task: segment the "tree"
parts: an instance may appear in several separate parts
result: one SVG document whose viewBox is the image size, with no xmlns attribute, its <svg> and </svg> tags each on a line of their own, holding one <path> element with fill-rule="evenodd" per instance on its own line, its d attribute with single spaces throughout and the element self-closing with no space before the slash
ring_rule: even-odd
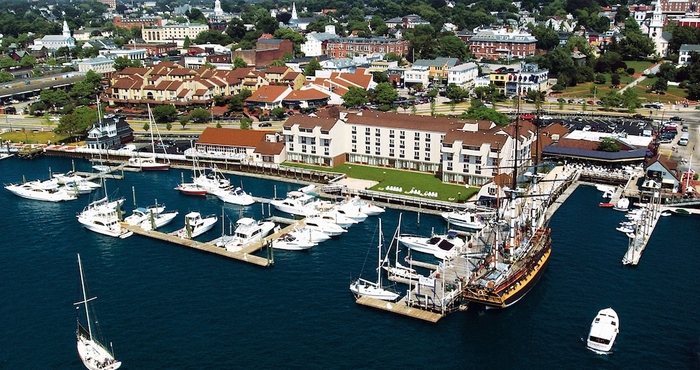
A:
<svg viewBox="0 0 700 370">
<path fill-rule="evenodd" d="M 657 93 L 662 94 L 666 92 L 668 88 L 668 81 L 662 77 L 659 77 L 655 82 L 652 87 L 652 90 L 656 92 Z"/>
<path fill-rule="evenodd" d="M 451 35 L 441 37 L 438 41 L 439 45 L 438 56 L 455 58 L 463 61 L 468 58 L 469 52 L 467 46 L 461 39 L 456 36 Z"/>
<path fill-rule="evenodd" d="M 362 106 L 368 103 L 367 93 L 365 89 L 353 86 L 350 86 L 347 92 L 343 96 L 343 106 L 348 107 L 357 107 Z"/>
<path fill-rule="evenodd" d="M 470 107 L 466 112 L 460 115 L 460 118 L 468 119 L 483 120 L 487 120 L 493 122 L 499 126 L 506 126 L 511 122 L 508 116 L 495 110 L 496 109 L 488 108 L 482 104 L 481 106 L 474 107 Z"/>
<path fill-rule="evenodd" d="M 451 103 L 455 103 L 463 101 L 469 97 L 469 91 L 462 88 L 451 82 L 446 88 L 446 92 L 445 96 L 451 100 Z"/>
<path fill-rule="evenodd" d="M 246 68 L 248 65 L 246 61 L 242 58 L 237 56 L 238 57 L 235 57 L 232 64 L 233 64 L 233 69 L 242 68 Z"/>
<path fill-rule="evenodd" d="M 25 54 L 20 61 L 20 65 L 24 67 L 33 67 L 37 63 L 35 58 L 34 56 L 30 54 Z"/>
<path fill-rule="evenodd" d="M 270 116 L 278 119 L 282 119 L 285 117 L 286 113 L 286 109 L 282 107 L 275 107 L 277 108 L 273 108 L 270 112 Z"/>
<path fill-rule="evenodd" d="M 376 83 L 389 82 L 389 79 L 387 73 L 383 71 L 376 71 L 371 73 L 373 77 L 373 81 Z"/>
<path fill-rule="evenodd" d="M 15 60 L 8 56 L 3 56 L 5 57 L 0 58 L 0 67 L 1 69 L 5 69 L 10 67 L 14 67 L 18 65 L 18 64 Z"/>
<path fill-rule="evenodd" d="M 398 93 L 389 82 L 383 82 L 385 83 L 380 83 L 375 87 L 373 95 L 374 100 L 379 104 L 384 104 L 389 105 L 398 98 Z"/>
<path fill-rule="evenodd" d="M 155 107 L 152 111 L 153 117 L 156 122 L 169 122 L 173 121 L 177 114 L 177 111 L 173 105 L 167 104 L 163 104 L 165 105 L 160 105 Z"/>
<path fill-rule="evenodd" d="M 617 73 L 613 73 L 611 76 L 611 82 L 612 86 L 616 87 L 620 85 L 621 81 L 621 76 Z"/>
<path fill-rule="evenodd" d="M 13 75 L 10 73 L 4 70 L 1 70 L 0 73 L 0 82 L 9 82 L 14 80 L 15 79 Z"/>
<path fill-rule="evenodd" d="M 598 84 L 604 85 L 607 82 L 606 75 L 602 73 L 596 73 L 595 76 L 595 83 Z"/>
<path fill-rule="evenodd" d="M 58 89 L 54 90 L 48 89 L 43 89 L 40 94 L 40 100 L 46 104 L 51 107 L 62 106 L 66 104 L 69 100 L 69 96 L 64 90 Z"/>
<path fill-rule="evenodd" d="M 599 151 L 612 152 L 619 152 L 621 148 L 621 145 L 614 138 L 610 137 L 605 137 L 600 140 L 597 150 Z"/>
<path fill-rule="evenodd" d="M 621 96 L 623 107 L 627 108 L 629 112 L 634 113 L 636 108 L 642 105 L 638 95 L 634 89 L 628 88 L 623 91 Z"/>
<path fill-rule="evenodd" d="M 232 43 L 232 39 L 228 35 L 217 30 L 207 30 L 199 33 L 194 40 L 194 43 L 199 44 L 204 44 L 211 43 L 209 44 L 227 45 Z"/>
<path fill-rule="evenodd" d="M 88 107 L 78 107 L 73 112 L 62 117 L 61 118 L 55 131 L 59 133 L 66 134 L 70 137 L 83 136 L 86 134 L 88 129 L 98 120 L 97 111 Z"/>
<path fill-rule="evenodd" d="M 536 45 L 537 49 L 547 50 L 551 50 L 559 45 L 559 35 L 554 29 L 543 24 L 537 24 L 532 30 L 532 35 L 535 37 L 537 41 Z"/>
<path fill-rule="evenodd" d="M 190 117 L 188 116 L 182 116 L 181 118 L 180 116 L 179 122 L 182 127 L 183 131 L 185 129 L 187 124 L 189 123 L 190 119 Z"/>
<path fill-rule="evenodd" d="M 192 43 L 191 38 L 190 40 L 189 36 L 185 36 L 185 38 L 183 42 L 183 48 L 185 49 L 189 48 L 189 47 Z"/>
<path fill-rule="evenodd" d="M 303 74 L 306 76 L 315 76 L 315 71 L 319 70 L 323 70 L 317 58 L 312 58 L 309 62 L 305 68 Z"/>
<path fill-rule="evenodd" d="M 245 24 L 243 20 L 239 18 L 233 18 L 229 22 L 225 32 L 234 42 L 238 42 L 243 39 L 246 34 L 246 29 Z"/>
<path fill-rule="evenodd" d="M 142 67 L 141 61 L 139 60 L 130 60 L 129 58 L 125 57 L 117 57 L 114 62 L 114 66 L 115 70 L 120 71 L 128 67 Z"/>
<path fill-rule="evenodd" d="M 188 115 L 191 121 L 197 123 L 204 123 L 208 122 L 212 119 L 212 115 L 211 114 L 207 109 L 201 108 L 196 108 Z"/>
<path fill-rule="evenodd" d="M 244 104 L 245 100 L 249 97 L 252 96 L 252 92 L 248 89 L 243 88 L 237 95 L 232 97 L 229 101 L 228 110 L 235 112 L 243 112 Z"/>
<path fill-rule="evenodd" d="M 248 117 L 243 117 L 240 121 L 240 128 L 246 130 L 251 128 L 253 121 L 254 120 Z"/>
</svg>

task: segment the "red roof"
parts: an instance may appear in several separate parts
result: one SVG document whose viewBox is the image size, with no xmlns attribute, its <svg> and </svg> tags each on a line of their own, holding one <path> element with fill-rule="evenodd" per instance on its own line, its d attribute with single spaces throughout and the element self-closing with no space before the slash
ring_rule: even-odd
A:
<svg viewBox="0 0 700 370">
<path fill-rule="evenodd" d="M 226 146 L 247 147 L 256 147 L 263 142 L 267 133 L 263 131 L 248 130 L 225 128 L 217 128 L 207 127 L 198 139 L 197 144 L 209 144 Z"/>
</svg>

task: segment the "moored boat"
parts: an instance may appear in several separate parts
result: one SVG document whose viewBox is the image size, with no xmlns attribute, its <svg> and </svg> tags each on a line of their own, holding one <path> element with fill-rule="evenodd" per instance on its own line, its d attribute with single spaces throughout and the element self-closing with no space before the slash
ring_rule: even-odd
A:
<svg viewBox="0 0 700 370">
<path fill-rule="evenodd" d="M 192 239 L 212 229 L 213 225 L 218 221 L 218 217 L 215 215 L 211 215 L 203 217 L 199 212 L 194 211 L 185 215 L 185 226 L 181 229 L 177 230 L 172 234 L 184 239 Z"/>
<path fill-rule="evenodd" d="M 474 212 L 463 210 L 453 210 L 453 211 L 441 213 L 441 217 L 447 221 L 450 226 L 455 226 L 468 229 L 475 230 L 479 230 L 483 229 L 486 225 L 485 221 L 482 215 L 478 214 Z"/>
<path fill-rule="evenodd" d="M 398 235 L 397 240 L 413 251 L 432 255 L 440 259 L 446 259 L 454 257 L 461 251 L 465 245 L 465 241 L 457 236 L 457 232 L 451 231 L 446 234 L 439 235 L 435 234 L 429 237 L 406 235 Z"/>
<path fill-rule="evenodd" d="M 231 190 L 221 190 L 213 193 L 217 196 L 217 198 L 224 202 L 244 206 L 248 206 L 254 204 L 255 200 L 250 194 L 246 192 L 242 188 L 238 187 Z"/>
<path fill-rule="evenodd" d="M 236 228 L 233 236 L 228 238 L 224 237 L 221 240 L 217 245 L 224 248 L 229 251 L 238 251 L 252 243 L 261 240 L 271 232 L 275 227 L 275 223 L 270 221 L 257 221 L 254 219 L 247 217 L 239 219 L 236 223 Z"/>
<path fill-rule="evenodd" d="M 180 192 L 181 194 L 197 196 L 206 196 L 208 193 L 207 189 L 195 183 L 181 183 L 173 189 Z"/>
</svg>

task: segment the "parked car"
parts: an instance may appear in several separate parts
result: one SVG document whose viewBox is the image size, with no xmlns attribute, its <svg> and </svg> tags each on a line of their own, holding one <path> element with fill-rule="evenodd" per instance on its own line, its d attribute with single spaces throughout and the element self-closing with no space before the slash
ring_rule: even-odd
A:
<svg viewBox="0 0 700 370">
<path fill-rule="evenodd" d="M 270 127 L 273 125 L 269 122 L 263 122 L 259 124 L 258 123 L 258 127 L 262 128 L 263 127 Z"/>
<path fill-rule="evenodd" d="M 676 116 L 674 116 L 669 118 L 670 121 L 682 122 L 684 121 L 683 118 Z"/>
</svg>

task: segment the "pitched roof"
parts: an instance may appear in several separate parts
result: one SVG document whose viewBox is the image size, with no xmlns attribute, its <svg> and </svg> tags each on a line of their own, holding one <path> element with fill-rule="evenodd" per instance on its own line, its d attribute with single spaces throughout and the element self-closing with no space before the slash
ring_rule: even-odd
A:
<svg viewBox="0 0 700 370">
<path fill-rule="evenodd" d="M 288 118 L 284 125 L 285 128 L 291 128 L 293 125 L 298 124 L 300 128 L 312 129 L 319 126 L 322 131 L 329 131 L 339 120 L 331 117 L 326 114 L 322 114 L 321 116 L 295 115 Z"/>
<path fill-rule="evenodd" d="M 279 142 L 271 142 L 263 141 L 258 144 L 254 152 L 263 155 L 278 155 L 282 153 L 285 147 L 285 143 Z"/>
<path fill-rule="evenodd" d="M 313 89 L 306 89 L 304 90 L 293 90 L 282 99 L 285 100 L 298 101 L 315 100 L 322 99 L 331 97 L 329 95 L 321 91 Z"/>
<path fill-rule="evenodd" d="M 262 86 L 254 92 L 252 94 L 246 101 L 261 102 L 268 102 L 270 103 L 278 100 L 289 88 L 288 86 L 272 85 L 265 85 Z"/>
<path fill-rule="evenodd" d="M 207 127 L 200 136 L 196 144 L 208 144 L 243 147 L 256 147 L 264 140 L 267 133 L 263 131 L 248 130 L 225 128 L 217 128 Z"/>
</svg>

